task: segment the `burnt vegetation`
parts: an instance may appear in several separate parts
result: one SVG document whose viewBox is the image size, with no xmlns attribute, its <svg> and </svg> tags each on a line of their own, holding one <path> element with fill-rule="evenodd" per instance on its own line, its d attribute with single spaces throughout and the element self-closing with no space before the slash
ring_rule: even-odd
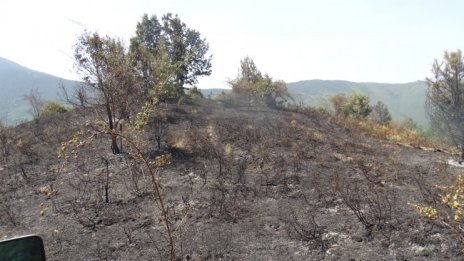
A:
<svg viewBox="0 0 464 261">
<path fill-rule="evenodd" d="M 2 127 L 1 165 L 2 193 L 0 225 L 3 237 L 32 232 L 41 234 L 45 239 L 48 257 L 56 260 L 74 258 L 82 259 L 163 260 L 173 257 L 180 260 L 264 260 L 272 258 L 287 259 L 345 259 L 362 257 L 368 259 L 397 258 L 410 259 L 460 257 L 462 246 L 450 227 L 420 219 L 411 203 L 431 201 L 439 192 L 428 189 L 454 171 L 450 168 L 444 169 L 442 160 L 449 155 L 439 152 L 430 152 L 396 142 L 373 138 L 349 119 L 311 108 L 291 107 L 276 109 L 259 105 L 229 106 L 215 100 L 187 98 L 185 104 L 165 104 L 162 113 L 137 135 L 127 132 L 111 132 L 104 124 L 88 123 L 99 116 L 93 108 L 83 112 L 76 110 L 21 125 L 13 129 Z M 108 148 L 114 136 L 123 152 L 115 154 Z"/>
</svg>

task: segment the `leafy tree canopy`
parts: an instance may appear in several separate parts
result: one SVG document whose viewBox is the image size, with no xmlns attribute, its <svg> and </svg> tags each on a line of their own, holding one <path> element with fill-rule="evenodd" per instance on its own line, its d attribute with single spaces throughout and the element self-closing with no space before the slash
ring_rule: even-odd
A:
<svg viewBox="0 0 464 261">
<path fill-rule="evenodd" d="M 281 105 L 290 98 L 286 84 L 282 81 L 274 81 L 268 74 L 262 75 L 252 59 L 246 56 L 240 63 L 240 69 L 237 78 L 229 82 L 231 84 L 233 93 L 244 98 L 261 102 L 271 107 L 276 107 Z"/>
<path fill-rule="evenodd" d="M 432 123 L 432 126 L 439 129 L 438 132 L 448 140 L 450 140 L 457 146 L 461 147 L 462 151 L 462 158 L 464 158 L 464 72 L 464 68 L 462 52 L 459 49 L 454 52 L 445 52 L 441 62 L 435 60 L 432 67 L 433 76 L 427 79 L 428 86 L 427 93 L 427 111 Z"/>
<path fill-rule="evenodd" d="M 342 109 L 345 115 L 345 116 L 349 116 L 354 117 L 360 119 L 364 119 L 368 117 L 372 110 L 369 104 L 370 103 L 370 99 L 367 95 L 360 93 L 355 92 L 351 95 L 347 101 L 343 106 Z"/>
<path fill-rule="evenodd" d="M 200 76 L 206 76 L 211 74 L 211 60 L 212 56 L 207 56 L 209 46 L 205 39 L 203 39 L 198 31 L 188 28 L 186 24 L 181 21 L 179 17 L 168 13 L 161 18 L 161 22 L 155 15 L 151 16 L 145 14 L 137 25 L 136 30 L 136 34 L 131 40 L 131 44 L 130 49 L 136 58 L 138 68 L 141 74 L 146 80 L 146 89 L 151 88 L 150 78 L 157 78 L 156 71 L 151 68 L 153 61 L 153 57 L 165 52 L 167 60 L 171 66 L 175 68 L 174 73 L 171 78 L 173 83 L 171 87 L 177 89 L 177 95 L 183 95 L 183 88 L 185 84 L 189 85 L 193 85 L 197 83 Z"/>
</svg>

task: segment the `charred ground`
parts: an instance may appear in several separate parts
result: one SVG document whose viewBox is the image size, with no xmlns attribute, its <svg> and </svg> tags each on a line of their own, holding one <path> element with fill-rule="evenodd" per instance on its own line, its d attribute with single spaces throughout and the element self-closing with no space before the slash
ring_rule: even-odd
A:
<svg viewBox="0 0 464 261">
<path fill-rule="evenodd" d="M 434 185 L 450 182 L 459 170 L 446 165 L 446 160 L 452 156 L 443 152 L 433 152 L 373 138 L 346 122 L 323 111 L 301 108 L 279 110 L 262 107 L 243 106 L 233 107 L 208 101 L 185 105 L 169 105 L 164 108 L 164 121 L 161 133 L 157 126 L 150 126 L 144 133 L 144 153 L 155 162 L 161 155 L 164 163 L 159 165 L 156 174 L 162 187 L 162 196 L 168 207 L 174 232 L 176 254 L 180 260 L 385 260 L 462 259 L 462 244 L 450 229 L 432 224 L 420 218 L 412 205 L 434 199 Z M 90 146 L 78 146 L 72 157 L 64 158 L 58 152 L 61 146 L 98 115 L 94 110 L 77 111 L 20 125 L 13 129 L 4 130 L 4 139 L 0 169 L 1 194 L 0 207 L 0 237 L 6 238 L 35 232 L 44 238 L 49 260 L 164 260 L 169 258 L 166 236 L 147 173 L 135 163 L 130 153 L 112 155 L 107 137 L 95 135 Z M 161 151 L 156 148 L 156 134 L 161 134 Z"/>
</svg>

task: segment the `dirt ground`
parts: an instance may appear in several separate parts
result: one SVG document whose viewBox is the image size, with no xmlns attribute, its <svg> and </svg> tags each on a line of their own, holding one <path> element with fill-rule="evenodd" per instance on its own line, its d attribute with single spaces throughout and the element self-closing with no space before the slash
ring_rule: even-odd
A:
<svg viewBox="0 0 464 261">
<path fill-rule="evenodd" d="M 371 138 L 347 126 L 333 121 L 331 116 L 315 110 L 290 111 L 256 107 L 231 107 L 224 105 L 197 105 L 171 106 L 166 108 L 166 122 L 162 125 L 161 149 L 156 149 L 157 126 L 151 126 L 145 133 L 144 153 L 151 159 L 165 155 L 169 162 L 156 169 L 164 202 L 168 208 L 178 260 L 424 260 L 463 259 L 462 243 L 450 229 L 429 222 L 419 217 L 412 205 L 426 201 L 427 188 L 451 182 L 460 169 L 446 163 L 453 156 L 443 152 L 435 152 Z M 78 147 L 71 158 L 58 157 L 61 144 L 95 117 L 92 113 L 75 112 L 62 116 L 23 124 L 11 130 L 13 148 L 7 153 L 3 152 L 0 162 L 1 199 L 0 204 L 0 239 L 26 234 L 39 234 L 44 238 L 48 260 L 169 260 L 169 253 L 166 232 L 149 175 L 129 153 L 112 155 L 107 136 L 97 136 L 89 146 Z"/>
</svg>

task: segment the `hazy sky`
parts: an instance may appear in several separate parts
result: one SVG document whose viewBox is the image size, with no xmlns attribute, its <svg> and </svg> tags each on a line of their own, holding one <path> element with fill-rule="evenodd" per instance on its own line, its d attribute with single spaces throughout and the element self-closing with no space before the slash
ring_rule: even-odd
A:
<svg viewBox="0 0 464 261">
<path fill-rule="evenodd" d="M 213 61 L 212 76 L 201 78 L 199 88 L 227 87 L 226 80 L 236 77 L 240 59 L 248 55 L 253 58 L 259 69 L 275 78 L 289 82 L 308 79 L 337 79 L 355 81 L 368 81 L 397 83 L 421 80 L 428 76 L 434 59 L 442 57 L 444 51 L 464 48 L 464 1 L 442 0 L 360 0 L 356 1 L 342 0 L 299 1 L 293 0 L 266 1 L 238 0 L 230 1 L 208 0 L 175 1 L 141 0 L 116 1 L 98 0 L 54 1 L 50 0 L 2 0 L 0 7 L 0 56 L 11 60 L 30 68 L 70 79 L 77 79 L 73 67 L 73 44 L 84 29 L 123 38 L 128 43 L 135 30 L 135 26 L 144 13 L 155 14 L 159 17 L 168 12 L 178 14 L 188 27 L 198 30 L 209 43 Z"/>
</svg>

